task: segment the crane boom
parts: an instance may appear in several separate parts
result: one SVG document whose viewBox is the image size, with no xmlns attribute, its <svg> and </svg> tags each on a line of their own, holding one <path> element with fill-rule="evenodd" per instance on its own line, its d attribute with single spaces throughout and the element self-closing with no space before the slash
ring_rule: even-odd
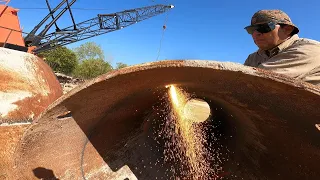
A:
<svg viewBox="0 0 320 180">
<path fill-rule="evenodd" d="M 145 7 L 132 9 L 110 14 L 98 14 L 97 17 L 81 22 L 77 24 L 73 25 L 52 33 L 47 34 L 37 41 L 31 42 L 30 46 L 36 46 L 33 53 L 37 53 L 54 48 L 58 46 L 63 46 L 69 44 L 103 34 L 121 29 L 147 19 L 165 12 L 173 8 L 173 5 L 154 5 Z"/>
</svg>

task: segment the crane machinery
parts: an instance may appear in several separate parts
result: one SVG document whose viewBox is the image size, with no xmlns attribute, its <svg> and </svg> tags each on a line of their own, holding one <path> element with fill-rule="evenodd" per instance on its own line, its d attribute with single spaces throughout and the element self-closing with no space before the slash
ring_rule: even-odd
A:
<svg viewBox="0 0 320 180">
<path fill-rule="evenodd" d="M 152 17 L 166 12 L 174 7 L 173 5 L 156 5 L 126 10 L 118 12 L 106 14 L 99 14 L 95 17 L 82 22 L 76 23 L 71 8 L 76 1 L 77 0 L 62 0 L 55 8 L 51 8 L 49 1 L 46 0 L 46 2 L 49 12 L 31 31 L 24 39 L 24 41 L 26 48 L 19 47 L 14 49 L 26 51 L 28 47 L 32 49 L 32 52 L 36 54 L 40 52 L 54 48 L 58 46 L 62 46 L 93 37 L 121 29 Z M 73 24 L 68 27 L 62 28 L 58 28 L 57 22 L 62 15 L 68 11 Z M 55 26 L 55 32 L 48 33 L 54 24 Z M 16 47 L 16 44 L 7 43 L 7 47 Z M 7 27 L 2 27 L 7 29 Z M 3 37 L 6 33 L 2 35 Z"/>
<path fill-rule="evenodd" d="M 95 17 L 85 21 L 76 24 L 72 12 L 71 7 L 77 0 L 71 0 L 71 2 L 68 0 L 64 0 L 56 7 L 52 9 L 49 4 L 48 0 L 46 0 L 49 12 L 43 20 L 37 25 L 34 28 L 25 38 L 25 42 L 28 47 L 34 46 L 36 47 L 33 51 L 36 53 L 46 50 L 51 49 L 57 46 L 61 46 L 76 42 L 82 40 L 114 31 L 118 30 L 155 16 L 166 12 L 174 7 L 173 5 L 156 5 L 126 10 L 119 12 L 107 14 L 99 14 Z M 67 11 L 69 11 L 71 19 L 73 23 L 71 26 L 61 29 L 57 26 L 56 21 Z M 56 31 L 51 33 L 47 33 L 48 31 L 54 24 L 56 28 Z M 36 33 L 43 26 L 45 27 L 37 35 Z M 57 12 L 64 4 L 66 6 L 59 12 Z M 55 16 L 53 14 L 55 13 L 59 13 Z M 50 17 L 53 19 L 50 21 Z"/>
</svg>

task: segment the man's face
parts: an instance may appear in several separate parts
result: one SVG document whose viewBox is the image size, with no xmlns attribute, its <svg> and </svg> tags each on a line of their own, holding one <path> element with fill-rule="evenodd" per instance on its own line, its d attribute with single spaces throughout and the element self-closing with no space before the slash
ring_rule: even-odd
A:
<svg viewBox="0 0 320 180">
<path fill-rule="evenodd" d="M 278 25 L 276 25 L 274 30 L 271 31 L 267 33 L 261 33 L 257 31 L 254 31 L 252 35 L 254 42 L 259 48 L 263 50 L 267 50 L 272 48 L 278 45 L 279 39 L 280 41 L 279 32 L 280 26 Z"/>
<path fill-rule="evenodd" d="M 260 33 L 262 32 L 255 31 L 252 33 L 252 37 L 254 41 L 254 42 L 259 48 L 263 50 L 267 50 L 271 49 L 275 47 L 284 41 L 289 37 L 290 31 L 287 26 L 283 27 L 279 27 L 281 26 L 277 24 L 273 30 L 269 32 L 265 33 Z"/>
</svg>

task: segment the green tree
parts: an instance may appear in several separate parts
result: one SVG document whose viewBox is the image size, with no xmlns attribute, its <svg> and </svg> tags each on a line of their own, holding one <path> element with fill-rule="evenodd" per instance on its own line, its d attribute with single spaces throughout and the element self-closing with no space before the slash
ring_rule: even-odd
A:
<svg viewBox="0 0 320 180">
<path fill-rule="evenodd" d="M 58 47 L 56 48 L 51 50 L 45 51 L 38 55 L 44 57 L 45 62 L 50 66 L 53 70 L 54 71 L 66 74 L 71 74 L 72 72 L 76 67 L 78 63 L 78 61 L 75 53 L 71 50 L 65 47 Z"/>
<path fill-rule="evenodd" d="M 111 62 L 105 61 L 104 51 L 103 53 L 103 51 L 99 45 L 93 42 L 87 42 L 74 49 L 74 51 L 77 56 L 78 60 L 80 63 L 76 68 L 74 72 L 74 76 L 82 78 L 87 79 L 93 78 L 112 70 L 113 69 L 110 63 Z"/>
<path fill-rule="evenodd" d="M 74 72 L 74 76 L 85 79 L 88 79 L 96 77 L 100 75 L 108 72 L 112 70 L 112 66 L 107 62 L 101 59 L 89 59 L 87 60 L 83 60 L 82 63 L 77 66 Z"/>
<path fill-rule="evenodd" d="M 129 66 L 126 64 L 121 62 L 117 62 L 119 63 L 116 63 L 116 68 L 114 69 L 119 69 Z"/>
<path fill-rule="evenodd" d="M 101 49 L 100 45 L 97 44 L 93 42 L 87 42 L 74 49 L 74 51 L 76 54 L 79 61 L 81 62 L 85 60 L 94 59 L 100 59 L 104 60 L 105 59 L 103 50 Z"/>
</svg>

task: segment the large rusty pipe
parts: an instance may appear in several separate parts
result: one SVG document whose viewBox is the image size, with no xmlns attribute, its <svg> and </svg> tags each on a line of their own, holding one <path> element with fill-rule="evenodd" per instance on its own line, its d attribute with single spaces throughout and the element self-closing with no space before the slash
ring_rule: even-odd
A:
<svg viewBox="0 0 320 180">
<path fill-rule="evenodd" d="M 42 59 L 32 54 L 10 49 L 0 47 L 0 114 L 0 124 L 5 123 L 30 122 L 39 115 L 54 101 L 62 95 L 62 89 L 60 84 L 52 70 Z"/>
<path fill-rule="evenodd" d="M 33 119 L 37 118 L 50 104 L 62 95 L 62 89 L 55 75 L 49 66 L 40 58 L 34 55 L 27 53 L 10 49 L 0 47 L 0 145 L 0 179 L 9 175 L 12 170 L 12 166 L 11 166 L 15 149 L 25 129 L 29 126 Z"/>
<path fill-rule="evenodd" d="M 101 76 L 76 88 L 51 105 L 39 118 L 33 122 L 24 135 L 14 157 L 14 171 L 10 174 L 12 179 L 34 179 L 41 178 L 78 179 L 173 179 L 172 165 L 163 162 L 164 140 L 157 136 L 157 132 L 162 128 L 165 112 L 164 102 L 167 91 L 166 85 L 173 84 L 184 89 L 195 97 L 205 100 L 210 106 L 212 117 L 202 124 L 208 131 L 221 135 L 216 137 L 208 136 L 208 141 L 213 142 L 214 137 L 222 147 L 223 162 L 218 165 L 225 169 L 222 176 L 226 179 L 318 179 L 320 175 L 319 167 L 320 157 L 320 131 L 314 126 L 320 122 L 320 112 L 318 107 L 320 100 L 320 88 L 303 82 L 269 72 L 232 63 L 210 61 L 178 60 L 176 61 L 163 61 L 144 64 L 121 69 Z"/>
</svg>

